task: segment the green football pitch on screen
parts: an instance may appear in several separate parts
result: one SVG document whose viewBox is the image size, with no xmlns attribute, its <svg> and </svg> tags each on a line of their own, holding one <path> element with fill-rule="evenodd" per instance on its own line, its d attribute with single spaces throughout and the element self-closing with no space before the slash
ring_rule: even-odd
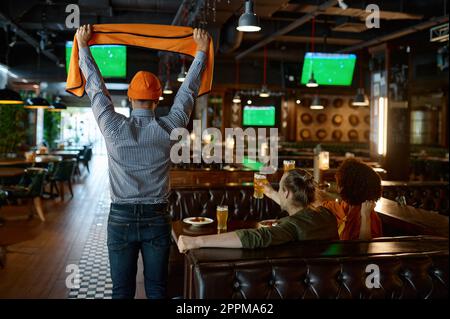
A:
<svg viewBox="0 0 450 319">
<path fill-rule="evenodd" d="M 103 77 L 108 78 L 126 78 L 126 46 L 118 45 L 95 45 L 90 47 L 92 55 L 98 66 Z M 69 67 L 72 48 L 72 41 L 66 43 L 66 71 L 68 72 Z"/>
<path fill-rule="evenodd" d="M 319 85 L 340 86 L 350 86 L 352 82 L 356 59 L 356 55 L 352 54 L 341 54 L 319 53 L 315 53 L 307 52 L 305 55 L 301 79 L 301 84 L 307 84 L 311 76 L 312 71 L 314 73 L 314 77 Z"/>
<path fill-rule="evenodd" d="M 275 106 L 244 106 L 243 113 L 243 126 L 275 126 Z"/>
</svg>

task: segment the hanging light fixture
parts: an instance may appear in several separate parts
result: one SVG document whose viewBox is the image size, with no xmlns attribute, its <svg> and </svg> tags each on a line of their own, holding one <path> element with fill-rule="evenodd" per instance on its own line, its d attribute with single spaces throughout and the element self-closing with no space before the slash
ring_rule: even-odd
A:
<svg viewBox="0 0 450 319">
<path fill-rule="evenodd" d="M 245 9 L 244 13 L 240 16 L 237 29 L 238 31 L 247 32 L 257 32 L 261 30 L 261 28 L 259 24 L 258 18 L 254 12 L 253 5 L 253 1 L 251 0 L 246 0 L 245 3 Z"/>
<path fill-rule="evenodd" d="M 365 95 L 363 81 L 362 66 L 361 55 L 360 53 L 359 60 L 359 80 L 360 82 L 358 90 L 357 88 L 357 93 L 353 100 L 352 105 L 357 106 L 367 106 L 369 105 L 368 100 Z"/>
<path fill-rule="evenodd" d="M 182 61 L 182 65 L 181 70 L 177 77 L 177 81 L 179 82 L 183 82 L 185 80 L 187 73 L 185 65 L 185 59 L 183 56 Z"/>
<path fill-rule="evenodd" d="M 259 96 L 265 98 L 270 96 L 270 93 L 267 87 L 267 46 L 265 46 L 264 49 L 264 65 L 263 80 L 263 84 L 261 89 L 259 93 Z"/>
<path fill-rule="evenodd" d="M 165 97 L 161 96 L 159 97 L 159 101 L 161 101 L 165 99 L 163 98 Z"/>
<path fill-rule="evenodd" d="M 259 96 L 264 98 L 269 97 L 270 97 L 270 93 L 269 90 L 268 90 L 266 85 L 264 84 L 262 87 L 261 92 L 260 90 Z"/>
<path fill-rule="evenodd" d="M 235 86 L 238 90 L 239 87 L 240 73 L 239 65 L 239 62 L 240 61 L 236 60 L 235 65 Z M 237 104 L 241 103 L 241 99 L 238 91 L 236 91 L 234 96 L 232 102 Z"/>
<path fill-rule="evenodd" d="M 324 109 L 324 107 L 318 95 L 315 95 L 310 106 L 310 109 L 315 110 L 319 110 Z"/>
<path fill-rule="evenodd" d="M 312 68 L 312 62 L 313 60 L 311 58 L 311 72 L 310 77 L 306 85 L 308 87 L 317 87 L 319 86 L 318 83 L 314 77 L 314 72 Z M 312 20 L 311 42 L 311 52 L 314 53 L 315 49 L 314 50 L 314 45 L 315 27 L 315 17 L 313 17 Z"/>
<path fill-rule="evenodd" d="M 0 104 L 22 104 L 24 103 L 19 93 L 5 87 L 5 88 L 0 90 Z"/>
<path fill-rule="evenodd" d="M 170 85 L 169 80 L 167 80 L 164 87 L 163 92 L 163 93 L 168 95 L 173 94 L 173 91 Z"/>
<path fill-rule="evenodd" d="M 49 108 L 50 104 L 45 98 L 39 97 L 36 97 L 32 98 L 28 98 L 25 102 L 24 108 L 29 109 L 45 109 Z"/>
<path fill-rule="evenodd" d="M 307 84 L 305 85 L 308 87 L 317 87 L 319 86 L 317 82 L 314 77 L 314 72 L 311 72 L 311 74 L 310 79 L 309 79 Z"/>
<path fill-rule="evenodd" d="M 233 98 L 232 102 L 236 104 L 237 104 L 241 103 L 241 99 L 239 94 L 240 93 L 236 92 Z"/>
<path fill-rule="evenodd" d="M 67 109 L 67 106 L 63 103 L 59 101 L 56 101 L 50 105 L 47 110 L 47 111 L 56 112 L 60 112 Z"/>
<path fill-rule="evenodd" d="M 170 84 L 170 65 L 168 60 L 166 68 L 167 72 L 166 82 L 163 90 L 163 94 L 167 94 L 168 95 L 173 94 L 173 91 Z"/>
</svg>

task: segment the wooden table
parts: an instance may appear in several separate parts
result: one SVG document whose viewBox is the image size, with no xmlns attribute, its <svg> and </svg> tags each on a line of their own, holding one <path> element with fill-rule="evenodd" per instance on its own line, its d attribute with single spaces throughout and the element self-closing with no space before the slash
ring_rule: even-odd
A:
<svg viewBox="0 0 450 319">
<path fill-rule="evenodd" d="M 441 215 L 436 212 L 429 211 L 407 205 L 400 205 L 395 201 L 384 198 L 381 198 L 377 203 L 375 210 L 386 223 L 395 223 L 401 227 L 406 227 L 422 234 L 449 237 L 449 218 L 445 216 Z"/>
<path fill-rule="evenodd" d="M 24 169 L 16 168 L 6 168 L 0 167 L 0 179 L 5 178 L 9 178 L 16 177 L 20 176 L 24 174 Z"/>
<path fill-rule="evenodd" d="M 207 235 L 218 234 L 217 225 L 216 221 L 210 224 L 198 226 L 194 226 L 183 222 L 179 220 L 172 222 L 172 237 L 177 243 L 179 235 L 194 236 L 200 236 Z M 228 223 L 227 230 L 224 232 L 229 232 L 240 229 L 246 229 L 257 228 L 258 221 L 229 220 Z"/>
<path fill-rule="evenodd" d="M 63 160 L 62 156 L 44 155 L 37 155 L 34 160 L 19 159 L 3 160 L 0 161 L 0 166 L 10 166 L 25 165 L 32 166 L 36 164 L 44 164 L 52 162 L 59 162 Z"/>
</svg>

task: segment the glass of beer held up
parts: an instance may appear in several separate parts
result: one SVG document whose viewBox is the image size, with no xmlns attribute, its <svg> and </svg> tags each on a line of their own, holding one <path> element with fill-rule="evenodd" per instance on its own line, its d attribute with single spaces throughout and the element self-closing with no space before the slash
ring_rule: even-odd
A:
<svg viewBox="0 0 450 319">
<path fill-rule="evenodd" d="M 295 160 L 284 160 L 283 162 L 283 166 L 284 172 L 288 172 L 288 171 L 296 169 L 295 168 Z"/>
<path fill-rule="evenodd" d="M 225 230 L 227 229 L 228 211 L 228 206 L 220 205 L 221 206 L 217 206 L 216 212 L 217 224 L 217 229 L 220 230 Z"/>
<path fill-rule="evenodd" d="M 264 185 L 268 184 L 268 181 L 265 175 L 255 173 L 254 176 L 254 193 L 253 197 L 258 199 L 262 199 L 264 197 L 263 188 L 264 190 Z"/>
</svg>

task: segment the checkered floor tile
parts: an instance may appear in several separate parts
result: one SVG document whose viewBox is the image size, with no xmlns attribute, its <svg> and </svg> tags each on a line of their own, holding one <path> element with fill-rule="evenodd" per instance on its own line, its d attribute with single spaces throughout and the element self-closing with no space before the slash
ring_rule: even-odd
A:
<svg viewBox="0 0 450 319">
<path fill-rule="evenodd" d="M 108 193 L 106 192 L 105 196 L 99 201 L 93 225 L 92 226 L 80 260 L 78 265 L 79 269 L 79 288 L 72 288 L 69 293 L 68 298 L 71 299 L 111 299 L 112 291 L 112 282 L 110 276 L 110 272 L 106 239 L 107 237 L 107 221 L 110 202 Z"/>
</svg>

